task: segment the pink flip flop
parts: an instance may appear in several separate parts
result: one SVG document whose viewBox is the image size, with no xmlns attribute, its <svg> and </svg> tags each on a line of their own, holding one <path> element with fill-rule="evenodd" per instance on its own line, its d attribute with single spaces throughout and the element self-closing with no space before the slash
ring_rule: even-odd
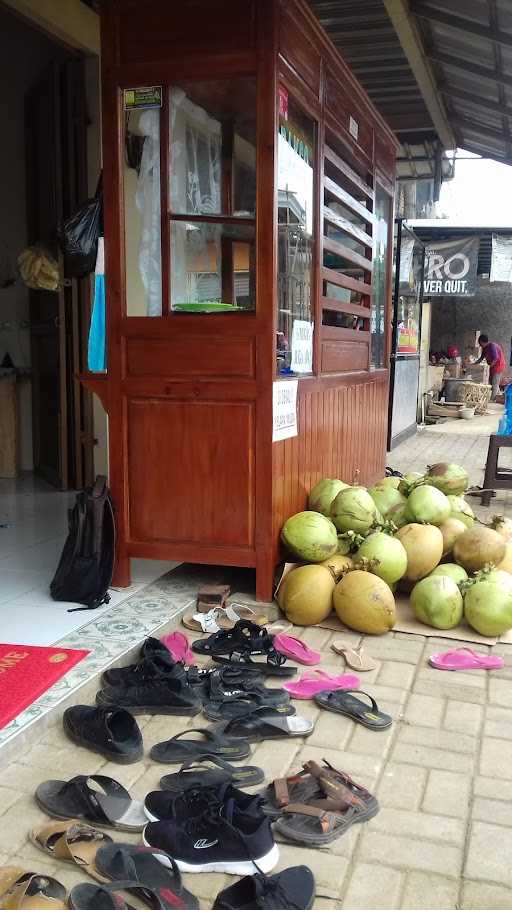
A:
<svg viewBox="0 0 512 910">
<path fill-rule="evenodd" d="M 280 633 L 275 636 L 273 644 L 275 649 L 289 658 L 299 663 L 306 665 L 311 665 L 319 663 L 321 659 L 321 654 L 311 649 L 301 640 L 287 634 Z"/>
<path fill-rule="evenodd" d="M 311 699 L 320 692 L 340 690 L 348 690 L 357 689 L 360 684 L 360 679 L 356 676 L 347 674 L 339 676 L 332 676 L 328 673 L 320 669 L 314 669 L 303 674 L 299 680 L 285 683 L 283 687 L 293 697 L 299 699 Z"/>
<path fill-rule="evenodd" d="M 477 652 L 470 648 L 461 648 L 445 652 L 433 654 L 429 657 L 429 661 L 430 665 L 437 669 L 453 671 L 459 670 L 482 669 L 488 670 L 495 669 L 501 669 L 504 665 L 504 660 L 502 657 L 482 654 Z"/>
<path fill-rule="evenodd" d="M 195 663 L 195 657 L 189 645 L 188 639 L 182 632 L 176 631 L 173 633 L 163 636 L 161 640 L 163 644 L 167 647 L 171 654 L 172 658 L 176 661 L 180 661 L 189 665 Z"/>
</svg>

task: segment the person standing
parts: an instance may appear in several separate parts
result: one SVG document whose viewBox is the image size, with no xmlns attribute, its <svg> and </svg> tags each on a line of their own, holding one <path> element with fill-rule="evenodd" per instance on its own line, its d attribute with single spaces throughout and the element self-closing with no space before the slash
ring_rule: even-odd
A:
<svg viewBox="0 0 512 910">
<path fill-rule="evenodd" d="M 495 342 L 490 342 L 486 334 L 480 334 L 478 342 L 482 350 L 482 354 L 476 363 L 480 363 L 485 359 L 490 368 L 490 379 L 492 387 L 492 400 L 494 401 L 500 390 L 500 378 L 506 367 L 505 357 L 501 346 Z"/>
</svg>

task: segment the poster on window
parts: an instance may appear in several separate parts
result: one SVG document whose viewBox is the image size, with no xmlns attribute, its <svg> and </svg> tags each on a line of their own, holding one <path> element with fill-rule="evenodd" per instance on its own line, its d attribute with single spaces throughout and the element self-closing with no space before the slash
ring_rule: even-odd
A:
<svg viewBox="0 0 512 910">
<path fill-rule="evenodd" d="M 479 242 L 479 236 L 454 240 L 428 243 L 425 249 L 424 294 L 429 297 L 445 296 L 470 297 L 476 295 Z"/>
<path fill-rule="evenodd" d="M 291 361 L 290 368 L 293 373 L 312 373 L 313 347 L 313 324 L 307 321 L 301 320 L 295 320 L 293 324 L 291 352 Z"/>
<path fill-rule="evenodd" d="M 492 253 L 490 277 L 490 282 L 512 282 L 512 237 L 492 234 Z"/>
<path fill-rule="evenodd" d="M 273 434 L 272 441 L 274 442 L 297 436 L 298 435 L 297 414 L 297 402 L 298 380 L 282 380 L 273 382 Z"/>
</svg>

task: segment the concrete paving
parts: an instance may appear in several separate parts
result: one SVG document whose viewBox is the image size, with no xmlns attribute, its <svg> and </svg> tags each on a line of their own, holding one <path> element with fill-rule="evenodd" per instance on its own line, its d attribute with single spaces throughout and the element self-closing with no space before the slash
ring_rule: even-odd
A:
<svg viewBox="0 0 512 910">
<path fill-rule="evenodd" d="M 512 874 L 512 646 L 497 645 L 492 651 L 505 657 L 505 669 L 495 672 L 442 673 L 428 667 L 428 655 L 447 646 L 446 640 L 391 632 L 383 638 L 365 637 L 362 644 L 377 662 L 377 668 L 361 676 L 361 688 L 371 693 L 395 721 L 389 731 L 373 733 L 340 716 L 322 712 L 311 702 L 296 702 L 297 711 L 317 720 L 314 733 L 306 740 L 297 739 L 256 745 L 250 762 L 265 768 L 267 781 L 299 769 L 305 759 L 327 760 L 335 767 L 345 770 L 379 797 L 381 812 L 367 824 L 356 826 L 326 849 L 310 849 L 282 843 L 279 868 L 303 862 L 312 867 L 317 883 L 316 910 L 472 910 L 511 910 Z M 57 724 L 43 731 L 39 742 L 21 750 L 0 777 L 0 861 L 55 875 L 68 886 L 86 878 L 68 864 L 54 862 L 29 843 L 27 830 L 47 820 L 33 801 L 33 790 L 41 780 L 96 772 L 113 776 L 129 787 L 134 796 L 143 797 L 169 769 L 147 759 L 127 767 L 111 764 L 85 750 L 72 747 Z M 444 433 L 426 430 L 388 455 L 388 463 L 404 471 L 423 470 L 426 464 L 444 460 L 458 461 L 468 467 L 473 482 L 481 483 L 487 448 L 486 436 Z M 142 717 L 146 753 L 153 744 L 187 727 L 198 727 L 198 718 Z M 344 661 L 331 650 L 332 641 L 341 635 L 313 627 L 300 633 L 305 641 L 322 652 L 322 665 L 330 672 L 343 672 Z M 186 875 L 185 884 L 201 898 L 201 910 L 212 907 L 215 895 L 229 882 L 223 875 Z M 500 493 L 489 510 L 477 510 L 484 516 L 500 510 L 512 515 L 510 494 Z M 348 632 L 342 637 L 351 644 L 361 643 L 361 636 Z M 451 640 L 448 647 L 464 645 Z"/>
</svg>

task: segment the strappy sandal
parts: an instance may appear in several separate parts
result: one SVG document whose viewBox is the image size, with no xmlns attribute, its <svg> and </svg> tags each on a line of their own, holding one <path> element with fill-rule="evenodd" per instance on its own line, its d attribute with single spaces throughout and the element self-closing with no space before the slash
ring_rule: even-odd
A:
<svg viewBox="0 0 512 910">
<path fill-rule="evenodd" d="M 249 606 L 236 603 L 232 603 L 224 607 L 215 606 L 207 611 L 198 611 L 185 614 L 182 620 L 183 625 L 190 630 L 200 632 L 213 634 L 221 630 L 231 631 L 240 620 L 249 621 L 259 626 L 264 626 L 268 618 L 265 614 L 258 614 Z"/>
<path fill-rule="evenodd" d="M 314 723 L 308 719 L 297 714 L 290 716 L 282 714 L 278 709 L 261 706 L 239 718 L 234 718 L 219 725 L 215 728 L 220 735 L 228 736 L 236 740 L 240 739 L 249 742 L 260 742 L 265 740 L 308 736 L 314 731 Z"/>
<path fill-rule="evenodd" d="M 231 631 L 222 630 L 207 638 L 193 642 L 192 649 L 197 653 L 209 656 L 220 655 L 229 655 L 235 652 L 257 654 L 265 654 L 273 648 L 273 637 L 265 629 L 248 620 L 239 620 Z"/>
<path fill-rule="evenodd" d="M 50 823 L 29 832 L 30 841 L 37 847 L 53 858 L 72 863 L 85 871 L 90 875 L 100 881 L 104 880 L 98 872 L 95 866 L 95 860 L 98 850 L 107 844 L 112 843 L 112 838 L 95 828 L 75 820 L 66 823 L 60 822 Z"/>
<path fill-rule="evenodd" d="M 265 676 L 273 676 L 281 678 L 289 678 L 294 676 L 297 672 L 297 668 L 292 666 L 284 666 L 287 659 L 285 655 L 278 652 L 275 648 L 271 648 L 266 654 L 266 661 L 256 661 L 252 660 L 250 651 L 245 651 L 233 653 L 228 657 L 217 655 L 212 655 L 213 661 L 218 664 L 235 669 L 245 669 L 257 671 Z"/>
<path fill-rule="evenodd" d="M 160 789 L 176 792 L 183 792 L 191 787 L 204 786 L 214 787 L 229 781 L 236 787 L 252 786 L 264 781 L 264 772 L 261 768 L 254 766 L 248 766 L 236 767 L 218 756 L 205 754 L 183 764 L 179 772 L 163 776 L 160 781 Z"/>
<path fill-rule="evenodd" d="M 314 696 L 314 700 L 320 707 L 348 717 L 368 728 L 377 731 L 381 731 L 390 727 L 392 723 L 392 717 L 380 710 L 374 698 L 367 693 L 357 690 L 338 691 L 320 692 Z M 369 700 L 370 706 L 359 697 L 355 697 L 354 693 Z"/>
<path fill-rule="evenodd" d="M 67 893 L 66 889 L 58 880 L 53 877 L 32 872 L 28 872 L 10 867 L 6 867 L 0 876 L 0 898 L 2 910 L 66 910 L 66 899 Z"/>
<path fill-rule="evenodd" d="M 98 885 L 85 883 L 77 885 L 71 889 L 68 901 L 70 910 L 135 910 L 130 904 L 126 903 L 121 892 L 131 891 L 144 900 L 155 910 L 169 910 L 170 903 L 164 904 L 158 894 L 150 888 L 140 886 L 136 881 L 121 881 L 110 884 Z"/>
<path fill-rule="evenodd" d="M 114 828 L 129 832 L 138 832 L 142 830 L 146 822 L 142 801 L 132 800 L 129 793 L 121 784 L 109 777 L 98 775 L 79 775 L 67 782 L 58 780 L 50 780 L 40 784 L 35 793 L 35 798 L 41 809 L 53 818 L 86 820 L 102 827 Z"/>
<path fill-rule="evenodd" d="M 151 749 L 150 756 L 154 761 L 171 764 L 178 763 L 207 754 L 224 757 L 235 761 L 245 758 L 250 755 L 250 748 L 247 742 L 241 742 L 223 734 L 220 730 L 213 728 L 198 728 L 183 731 L 166 741 L 157 744 Z M 194 737 L 190 739 L 191 734 L 199 734 L 201 738 Z"/>
<path fill-rule="evenodd" d="M 324 768 L 313 761 L 304 763 L 302 772 L 289 778 L 276 780 L 267 791 L 273 798 L 273 804 L 281 813 L 274 827 L 283 837 L 301 844 L 320 846 L 330 843 L 345 833 L 353 824 L 365 822 L 377 814 L 379 807 L 376 798 L 346 774 L 336 770 L 326 763 Z"/>
<path fill-rule="evenodd" d="M 206 687 L 207 691 L 203 700 L 203 709 L 206 716 L 213 720 L 222 720 L 240 716 L 257 707 L 265 705 L 282 709 L 282 713 L 294 714 L 294 709 L 290 708 L 290 695 L 282 689 L 268 688 L 260 683 L 256 674 L 249 675 L 226 667 L 214 671 L 208 678 Z"/>
<path fill-rule="evenodd" d="M 363 646 L 353 649 L 339 641 L 332 642 L 331 648 L 334 652 L 344 657 L 346 665 L 351 669 L 361 672 L 365 672 L 373 670 L 377 668 L 377 662 L 365 654 Z"/>
<path fill-rule="evenodd" d="M 137 882 L 138 888 L 128 888 L 151 906 L 155 906 L 153 896 L 157 895 L 164 910 L 174 910 L 178 907 L 182 910 L 199 910 L 199 900 L 183 886 L 180 871 L 174 860 L 162 851 L 138 845 L 118 843 L 101 848 L 97 853 L 97 868 L 103 876 L 119 884 L 124 881 Z"/>
</svg>

